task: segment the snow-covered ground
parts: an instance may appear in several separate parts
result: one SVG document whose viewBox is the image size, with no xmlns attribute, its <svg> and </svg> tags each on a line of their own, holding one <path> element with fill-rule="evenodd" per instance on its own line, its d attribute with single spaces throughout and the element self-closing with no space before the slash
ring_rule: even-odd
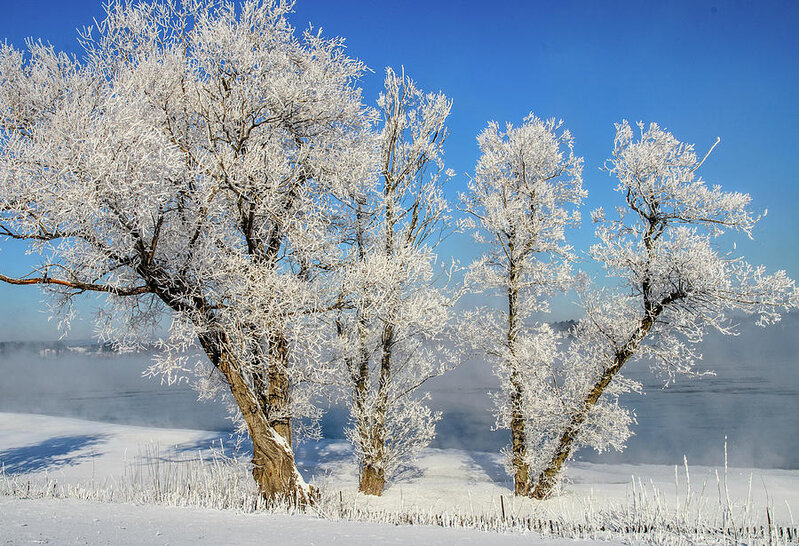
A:
<svg viewBox="0 0 799 546">
<path fill-rule="evenodd" d="M 624 513 L 637 504 L 637 510 L 669 512 L 684 518 L 688 512 L 705 511 L 707 520 L 719 506 L 732 508 L 731 515 L 754 525 L 767 521 L 766 507 L 776 525 L 794 526 L 792 510 L 799 510 L 799 470 L 726 469 L 720 468 L 647 465 L 616 465 L 576 463 L 568 471 L 569 482 L 558 497 L 544 502 L 513 498 L 499 454 L 446 449 L 427 449 L 414 468 L 406 470 L 380 498 L 357 495 L 355 469 L 346 443 L 326 442 L 300 444 L 297 457 L 304 475 L 358 514 L 375 513 L 459 514 L 498 519 L 504 506 L 506 517 L 567 521 L 588 521 L 587 513 Z M 404 542 L 420 543 L 512 543 L 523 538 L 528 545 L 532 536 L 490 534 L 468 529 L 392 526 L 361 522 L 326 521 L 301 515 L 253 514 L 193 507 L 123 505 L 59 499 L 23 499 L 0 496 L 0 537 L 15 543 L 123 543 L 166 544 L 228 541 L 234 535 L 236 543 L 248 544 L 267 528 L 270 537 L 297 537 L 305 544 L 322 535 L 324 544 L 336 540 L 353 544 Z M 180 429 L 159 429 L 28 414 L 0 413 L 0 460 L 6 469 L 2 481 L 7 491 L 11 484 L 72 484 L 86 488 L 120 487 L 121 482 L 142 479 L 143 469 L 158 466 L 164 475 L 177 474 L 181 467 L 199 461 L 198 452 L 227 439 L 217 433 Z"/>
<path fill-rule="evenodd" d="M 24 474 L 30 477 L 40 477 L 46 473 L 54 478 L 77 482 L 120 475 L 125 469 L 127 463 L 133 463 L 143 451 L 161 450 L 173 454 L 206 449 L 216 437 L 215 433 L 204 431 L 131 426 L 33 414 L 11 413 L 0 413 L 0 463 L 8 475 Z"/>
<path fill-rule="evenodd" d="M 329 521 L 302 515 L 250 514 L 205 509 L 165 506 L 114 504 L 65 499 L 21 500 L 0 496 L 0 542 L 4 544 L 76 544 L 151 545 L 279 545 L 283 544 L 312 545 L 340 544 L 349 546 L 394 544 L 433 545 L 458 544 L 475 545 L 479 544 L 560 546 L 575 544 L 572 540 L 536 537 L 529 535 L 504 535 L 471 530 L 422 526 L 392 526 L 374 523 L 346 521 Z"/>
</svg>

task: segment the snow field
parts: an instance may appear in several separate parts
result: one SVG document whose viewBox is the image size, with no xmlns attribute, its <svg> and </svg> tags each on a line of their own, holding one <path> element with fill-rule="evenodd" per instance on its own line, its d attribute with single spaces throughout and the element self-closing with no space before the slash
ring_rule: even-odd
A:
<svg viewBox="0 0 799 546">
<path fill-rule="evenodd" d="M 311 545 L 344 544 L 350 546 L 362 546 L 378 544 L 412 544 L 416 546 L 452 544 L 475 545 L 479 544 L 565 546 L 575 542 L 567 539 L 538 538 L 528 535 L 506 535 L 482 533 L 464 529 L 449 529 L 420 526 L 390 526 L 374 523 L 343 521 L 329 521 L 309 516 L 268 513 L 247 514 L 198 508 L 103 503 L 70 499 L 63 500 L 49 499 L 23 500 L 0 496 L 0 534 L 4 543 L 19 544 L 54 543 L 58 544 L 171 545 L 223 544 L 248 545 L 270 545 L 293 544 Z"/>
<path fill-rule="evenodd" d="M 230 450 L 199 449 L 217 443 L 212 432 L 154 429 L 25 414 L 0 413 L 0 459 L 5 470 L 0 479 L 4 515 L 0 519 L 1 534 L 12 532 L 23 543 L 40 531 L 47 538 L 46 518 L 31 515 L 53 512 L 55 519 L 71 517 L 81 537 L 87 534 L 86 506 L 103 506 L 99 537 L 86 538 L 89 543 L 124 543 L 129 536 L 116 530 L 126 518 L 136 518 L 140 511 L 159 512 L 153 503 L 183 509 L 180 517 L 192 522 L 205 510 L 227 510 L 220 518 L 234 518 L 247 513 L 279 520 L 278 528 L 305 528 L 298 518 L 313 516 L 331 525 L 331 540 L 357 521 L 370 524 L 393 523 L 395 527 L 383 527 L 393 538 L 396 526 L 457 528 L 517 534 L 566 538 L 630 540 L 664 544 L 695 543 L 786 543 L 797 540 L 792 510 L 799 502 L 799 471 L 733 469 L 683 466 L 574 464 L 569 470 L 570 481 L 557 497 L 543 502 L 513 497 L 498 454 L 436 449 L 425 450 L 414 469 L 406 469 L 381 498 L 357 494 L 357 479 L 349 445 L 342 442 L 300 444 L 297 458 L 304 475 L 322 490 L 321 500 L 307 515 L 290 506 L 266 506 L 258 496 L 245 460 L 230 457 Z M 482 540 L 492 543 L 499 535 L 474 534 Z M 176 543 L 153 534 L 154 543 Z M 409 535 L 406 540 L 424 543 L 427 538 Z M 171 530 L 166 517 L 163 532 Z M 61 505 L 55 498 L 69 498 Z"/>
</svg>

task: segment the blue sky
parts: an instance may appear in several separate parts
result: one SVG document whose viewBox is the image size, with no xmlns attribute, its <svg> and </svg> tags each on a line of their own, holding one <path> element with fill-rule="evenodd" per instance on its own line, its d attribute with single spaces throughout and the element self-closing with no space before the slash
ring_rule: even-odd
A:
<svg viewBox="0 0 799 546">
<path fill-rule="evenodd" d="M 454 100 L 447 151 L 448 163 L 458 174 L 451 188 L 452 196 L 465 185 L 479 154 L 475 138 L 489 120 L 519 122 L 531 111 L 542 117 L 562 118 L 575 137 L 575 152 L 585 158 L 584 184 L 590 193 L 583 216 L 596 206 L 612 207 L 618 200 L 612 179 L 598 170 L 611 151 L 615 121 L 656 121 L 704 153 L 720 135 L 722 141 L 700 172 L 709 182 L 752 195 L 754 209 L 770 211 L 749 242 L 738 237 L 738 249 L 752 261 L 799 278 L 799 143 L 794 132 L 799 120 L 799 40 L 794 36 L 799 19 L 799 2 L 707 2 L 699 0 L 679 2 L 501 1 L 496 2 L 412 0 L 402 2 L 299 0 L 292 24 L 303 29 L 309 21 L 329 34 L 346 37 L 350 55 L 360 58 L 374 71 L 363 79 L 364 97 L 373 103 L 381 85 L 384 66 L 403 67 L 426 90 L 441 90 Z M 52 0 L 24 2 L 0 0 L 0 37 L 20 47 L 28 36 L 51 42 L 56 48 L 77 52 L 76 30 L 103 16 L 100 1 L 57 2 Z M 57 337 L 36 289 L 0 286 L 0 340 Z M 440 253 L 467 261 L 475 256 L 475 250 L 466 237 L 451 237 Z M 24 260 L 19 247 L 1 244 L 0 272 L 19 272 Z M 586 250 L 594 238 L 588 221 L 569 236 L 576 249 Z M 87 322 L 75 327 L 72 337 L 87 337 L 92 329 Z M 556 315 L 560 319 L 574 313 L 574 308 L 559 304 Z"/>
</svg>

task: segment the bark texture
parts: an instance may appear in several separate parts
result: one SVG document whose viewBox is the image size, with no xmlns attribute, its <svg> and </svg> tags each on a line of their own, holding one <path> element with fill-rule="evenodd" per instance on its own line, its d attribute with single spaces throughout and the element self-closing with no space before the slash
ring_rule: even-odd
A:
<svg viewBox="0 0 799 546">
<path fill-rule="evenodd" d="M 526 421 L 522 412 L 519 407 L 522 395 L 522 386 L 518 378 L 518 374 L 514 372 L 511 377 L 512 392 L 511 395 L 511 401 L 514 407 L 510 424 L 512 444 L 512 466 L 514 470 L 514 491 L 515 495 L 521 495 L 525 496 L 529 495 L 530 481 L 530 471 L 529 466 L 526 460 L 527 451 L 526 446 L 526 430 L 525 432 Z"/>
<path fill-rule="evenodd" d="M 253 476 L 261 494 L 265 499 L 273 501 L 285 501 L 302 505 L 312 502 L 311 490 L 303 481 L 296 466 L 293 451 L 288 439 L 284 435 L 286 429 L 278 429 L 267 417 L 267 413 L 260 403 L 259 397 L 247 383 L 242 374 L 241 367 L 234 357 L 225 351 L 222 344 L 208 336 L 202 336 L 200 342 L 211 360 L 224 376 L 246 424 L 253 444 Z M 290 427 L 287 433 L 290 439 Z"/>
<path fill-rule="evenodd" d="M 378 496 L 382 496 L 386 481 L 385 477 L 385 473 L 383 469 L 369 464 L 364 464 L 359 479 L 359 491 L 365 494 Z"/>
<path fill-rule="evenodd" d="M 267 402 L 270 414 L 269 425 L 286 440 L 290 447 L 292 444 L 292 432 L 289 408 L 290 383 L 288 375 L 288 343 L 285 337 L 279 333 L 274 333 L 270 342 Z"/>
<path fill-rule="evenodd" d="M 386 440 L 386 422 L 388 407 L 388 398 L 391 379 L 391 358 L 394 339 L 394 327 L 389 323 L 385 328 L 383 333 L 380 375 L 378 381 L 378 387 L 377 402 L 371 430 L 364 430 L 365 436 L 362 440 L 365 445 L 371 445 L 371 453 L 365 459 L 359 478 L 359 490 L 366 494 L 381 496 L 385 486 L 386 480 L 385 470 Z"/>
<path fill-rule="evenodd" d="M 510 399 L 512 410 L 510 426 L 511 433 L 512 465 L 514 472 L 514 495 L 529 496 L 530 480 L 530 472 L 529 465 L 526 461 L 527 457 L 526 419 L 521 406 L 524 394 L 523 387 L 516 362 L 510 362 Z M 508 291 L 508 320 L 507 343 L 512 358 L 516 359 L 516 348 L 518 339 L 519 323 L 518 301 L 519 297 L 519 267 L 512 259 L 509 264 Z M 509 243 L 511 255 L 515 246 L 515 242 L 511 236 Z"/>
</svg>

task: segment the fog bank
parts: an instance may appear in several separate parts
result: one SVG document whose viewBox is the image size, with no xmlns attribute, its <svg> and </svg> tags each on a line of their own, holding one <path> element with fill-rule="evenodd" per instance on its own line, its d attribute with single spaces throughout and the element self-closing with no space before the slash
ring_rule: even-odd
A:
<svg viewBox="0 0 799 546">
<path fill-rule="evenodd" d="M 799 468 L 799 315 L 788 315 L 780 324 L 764 329 L 746 323 L 737 337 L 710 335 L 703 345 L 704 358 L 698 367 L 716 371 L 716 376 L 693 379 L 682 378 L 665 390 L 642 363 L 629 368 L 626 374 L 645 383 L 646 395 L 626 395 L 624 404 L 634 409 L 638 422 L 625 452 L 597 454 L 588 450 L 578 453 L 578 459 L 599 462 L 681 464 L 685 454 L 690 464 L 717 465 L 723 462 L 724 439 L 727 435 L 730 465 L 767 468 Z M 221 402 L 198 402 L 196 394 L 188 385 L 166 386 L 159 379 L 142 377 L 152 355 L 109 353 L 89 356 L 71 352 L 48 357 L 29 350 L 0 354 L 0 411 L 26 412 L 75 417 L 116 423 L 226 431 L 232 428 Z M 428 382 L 433 406 L 444 413 L 433 446 L 496 452 L 508 442 L 507 431 L 491 431 L 494 422 L 489 394 L 498 387 L 489 365 L 479 360 L 471 360 L 449 374 Z M 341 438 L 347 416 L 342 408 L 332 408 L 321 423 L 326 438 Z"/>
</svg>

